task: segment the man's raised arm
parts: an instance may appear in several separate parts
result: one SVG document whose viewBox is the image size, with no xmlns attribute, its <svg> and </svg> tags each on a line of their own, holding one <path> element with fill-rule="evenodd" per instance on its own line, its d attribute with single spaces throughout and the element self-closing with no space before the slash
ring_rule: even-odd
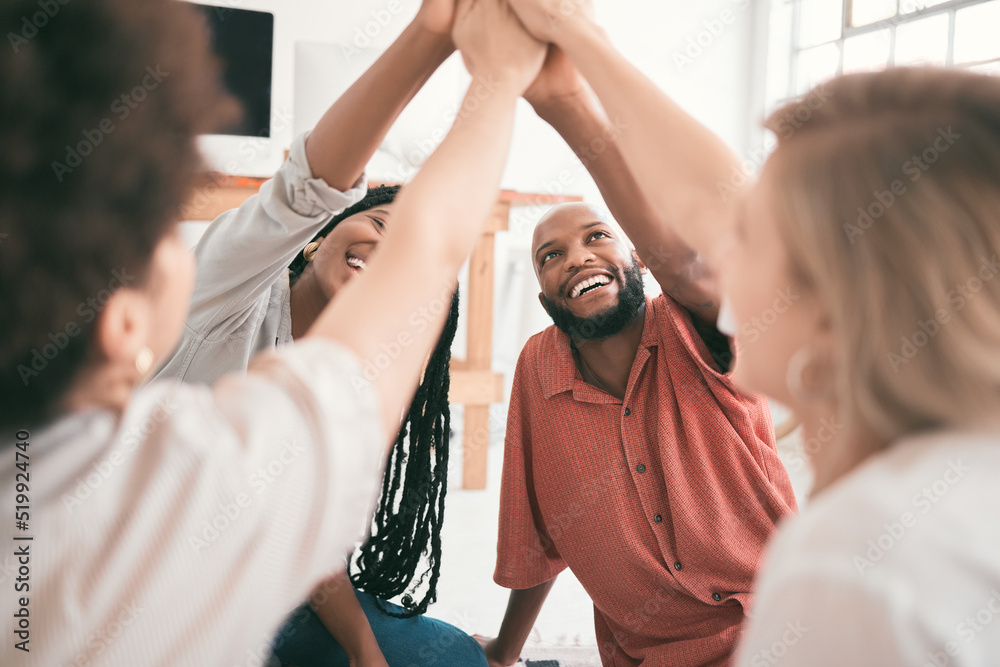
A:
<svg viewBox="0 0 1000 667">
<path fill-rule="evenodd" d="M 623 157 L 635 179 L 654 207 L 689 246 L 699 253 L 708 255 L 722 234 L 734 221 L 739 193 L 723 198 L 718 191 L 718 183 L 726 182 L 738 160 L 721 139 L 684 111 L 615 49 L 602 29 L 594 22 L 590 0 L 509 0 L 523 23 L 540 40 L 556 44 L 564 51 L 593 88 L 607 113 L 622 130 L 617 139 Z"/>
<path fill-rule="evenodd" d="M 717 279 L 702 257 L 678 235 L 668 211 L 660 209 L 637 180 L 622 154 L 619 139 L 629 128 L 616 118 L 609 119 L 597 98 L 575 67 L 558 47 L 550 46 L 548 57 L 542 71 L 524 96 L 539 116 L 553 127 L 574 151 L 594 179 L 612 214 L 635 245 L 637 254 L 666 293 L 701 319 L 714 323 L 717 318 L 719 301 Z M 674 197 L 682 194 L 672 191 Z"/>
</svg>

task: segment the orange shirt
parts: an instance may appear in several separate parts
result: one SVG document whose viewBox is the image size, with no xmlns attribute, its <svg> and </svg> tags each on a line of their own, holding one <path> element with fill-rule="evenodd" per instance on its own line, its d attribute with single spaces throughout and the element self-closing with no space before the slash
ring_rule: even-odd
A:
<svg viewBox="0 0 1000 667">
<path fill-rule="evenodd" d="M 568 565 L 594 601 L 596 632 L 604 666 L 678 667 L 726 664 L 734 650 L 751 598 L 752 585 L 766 542 L 778 521 L 797 509 L 791 485 L 776 452 L 770 414 L 764 399 L 737 392 L 728 376 L 717 371 L 686 310 L 662 294 L 647 300 L 644 327 L 623 401 L 583 381 L 574 361 L 568 336 L 553 326 L 529 339 L 517 362 L 509 409 L 502 485 L 496 583 L 507 588 L 524 589 L 546 582 Z"/>
</svg>

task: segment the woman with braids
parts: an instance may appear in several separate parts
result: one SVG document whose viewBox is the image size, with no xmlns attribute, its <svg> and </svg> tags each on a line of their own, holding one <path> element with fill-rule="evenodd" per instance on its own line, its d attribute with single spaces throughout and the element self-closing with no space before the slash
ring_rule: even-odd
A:
<svg viewBox="0 0 1000 667">
<path fill-rule="evenodd" d="M 433 0 L 372 67 L 330 108 L 313 132 L 294 141 L 289 159 L 272 180 L 238 209 L 224 213 L 209 226 L 196 248 L 198 273 L 183 342 L 158 377 L 211 384 L 227 373 L 245 371 L 255 353 L 294 342 L 310 329 L 323 309 L 355 276 L 363 273 L 392 219 L 399 186 L 379 186 L 364 192 L 362 170 L 402 109 L 453 48 L 449 34 L 429 34 L 424 26 L 425 16 L 450 0 Z M 441 535 L 448 466 L 449 406 L 448 402 L 450 349 L 458 319 L 458 293 L 440 293 L 429 311 L 450 313 L 392 447 L 370 536 L 348 564 L 329 562 L 330 577 L 291 617 L 272 648 L 280 661 L 302 667 L 316 666 L 409 664 L 415 654 L 423 665 L 486 665 L 484 654 L 475 640 L 449 624 L 421 616 L 436 598 L 441 561 Z M 339 181 L 311 179 L 314 159 L 337 165 Z M 288 191 L 307 194 L 286 207 L 281 200 Z M 267 478 L 261 475 L 252 482 L 263 487 Z M 371 364 L 367 377 L 379 369 Z M 421 327 L 431 325 L 417 316 Z"/>
<path fill-rule="evenodd" d="M 460 271 L 494 204 L 513 125 L 515 103 L 542 65 L 545 47 L 528 36 L 501 0 L 430 0 L 423 5 L 411 54 L 432 43 L 449 52 L 451 27 L 474 80 L 490 80 L 493 94 L 481 100 L 473 87 L 463 101 L 466 111 L 394 204 L 401 224 L 391 226 L 364 270 L 341 288 L 295 345 L 263 350 L 246 368 L 206 387 L 146 379 L 180 340 L 194 284 L 194 264 L 177 228 L 178 213 L 201 167 L 195 135 L 227 125 L 232 106 L 219 92 L 204 27 L 188 4 L 165 0 L 95 0 L 64 5 L 35 35 L 0 53 L 0 145 L 0 408 L 0 497 L 26 496 L 22 530 L 9 521 L 0 524 L 0 540 L 19 546 L 21 564 L 30 568 L 30 590 L 0 597 L 0 616 L 20 621 L 0 638 L 0 665 L 221 665 L 258 663 L 287 614 L 328 576 L 332 562 L 348 553 L 367 522 L 390 434 L 397 431 L 444 324 L 447 307 L 423 323 L 409 317 L 450 299 Z M 305 216 L 324 221 L 362 197 L 351 190 L 364 164 L 342 158 L 365 153 L 339 148 L 364 141 L 357 132 L 339 142 L 327 117 L 307 140 L 296 142 L 291 159 L 259 197 L 276 241 L 290 235 L 304 243 L 317 231 L 294 226 Z M 170 76 L 66 173 L 51 166 L 94 134 L 79 128 L 104 128 L 109 101 L 149 74 L 149 62 Z M 35 0 L 9 0 L 0 5 L 0 26 L 14 27 L 38 8 Z M 365 365 L 404 336 L 408 343 L 377 376 L 364 377 Z M 370 117 L 395 106 L 393 94 L 366 94 Z M 416 82 L 423 58 L 397 61 L 398 75 Z M 245 296 L 238 290 L 219 294 L 221 308 Z M 269 250 L 246 246 L 247 264 Z"/>
</svg>

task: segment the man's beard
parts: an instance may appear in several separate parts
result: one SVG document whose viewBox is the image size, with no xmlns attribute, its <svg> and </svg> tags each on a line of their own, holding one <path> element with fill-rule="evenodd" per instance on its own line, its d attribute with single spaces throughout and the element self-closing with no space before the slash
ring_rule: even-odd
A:
<svg viewBox="0 0 1000 667">
<path fill-rule="evenodd" d="M 634 258 L 632 264 L 619 274 L 616 278 L 620 286 L 617 303 L 604 311 L 588 317 L 577 316 L 568 309 L 561 307 L 550 300 L 543 294 L 542 299 L 548 312 L 556 327 L 575 340 L 596 340 L 605 339 L 620 333 L 636 319 L 645 303 L 644 286 L 640 268 Z"/>
</svg>

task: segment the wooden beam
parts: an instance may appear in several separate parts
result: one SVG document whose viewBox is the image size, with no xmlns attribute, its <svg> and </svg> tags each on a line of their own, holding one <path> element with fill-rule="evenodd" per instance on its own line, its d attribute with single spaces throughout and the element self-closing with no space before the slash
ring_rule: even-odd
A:
<svg viewBox="0 0 1000 667">
<path fill-rule="evenodd" d="M 488 405 L 468 405 L 465 409 L 465 423 L 463 437 L 463 465 L 462 488 L 480 490 L 486 488 L 487 475 L 488 451 L 490 440 L 490 418 Z"/>
<path fill-rule="evenodd" d="M 452 403 L 470 405 L 486 405 L 503 400 L 503 390 L 504 378 L 502 374 L 489 371 L 475 370 L 457 371 L 452 369 L 450 375 L 449 401 Z"/>
</svg>

